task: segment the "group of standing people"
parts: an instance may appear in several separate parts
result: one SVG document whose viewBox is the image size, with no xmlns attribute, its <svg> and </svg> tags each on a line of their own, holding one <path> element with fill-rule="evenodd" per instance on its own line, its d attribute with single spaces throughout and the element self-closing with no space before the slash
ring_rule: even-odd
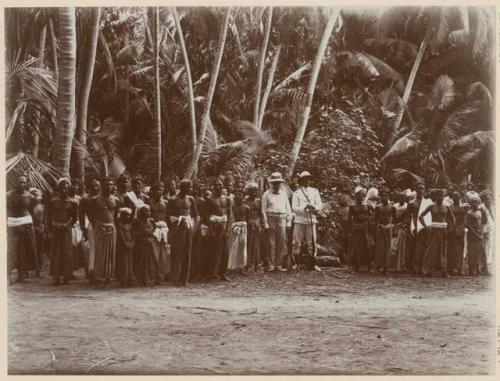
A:
<svg viewBox="0 0 500 381">
<path fill-rule="evenodd" d="M 92 179 L 86 189 L 79 180 L 60 179 L 53 194 L 44 194 L 38 189 L 28 187 L 26 176 L 19 176 L 14 188 L 7 193 L 8 229 L 8 276 L 10 282 L 12 269 L 17 269 L 17 281 L 23 281 L 31 270 L 38 276 L 46 268 L 55 285 L 64 284 L 75 278 L 74 271 L 82 266 L 89 281 L 105 286 L 115 279 L 123 286 L 130 286 L 138 282 L 144 286 L 169 281 L 178 286 L 186 286 L 189 280 L 217 280 L 230 281 L 228 269 L 244 274 L 261 268 L 265 271 L 283 272 L 297 268 L 296 257 L 304 246 L 310 258 L 306 263 L 307 269 L 321 271 L 314 263 L 317 217 L 322 215 L 322 204 L 318 190 L 309 186 L 312 175 L 308 172 L 302 172 L 299 181 L 300 185 L 290 199 L 282 184 L 286 183 L 280 173 L 274 173 L 268 178 L 269 188 L 259 197 L 259 184 L 252 182 L 234 184 L 232 178 L 216 179 L 210 190 L 202 184 L 185 179 L 179 182 L 171 181 L 166 189 L 164 183 L 158 182 L 146 188 L 141 177 L 120 176 L 116 181 L 108 177 Z M 293 234 L 290 230 L 293 219 L 294 225 Z"/>
<path fill-rule="evenodd" d="M 385 273 L 390 269 L 396 271 L 409 272 L 425 276 L 432 276 L 438 272 L 443 276 L 468 274 L 473 275 L 489 275 L 494 259 L 494 224 L 493 195 L 491 191 L 485 190 L 479 194 L 474 191 L 469 191 L 463 196 L 459 191 L 436 189 L 427 192 L 424 184 L 417 184 L 415 191 L 408 189 L 394 195 L 396 200 L 391 203 L 391 191 L 384 186 L 379 192 L 375 187 L 368 190 L 360 186 L 355 189 L 355 203 L 349 207 L 344 236 L 345 252 L 355 270 L 375 268 L 378 272 Z"/>
</svg>

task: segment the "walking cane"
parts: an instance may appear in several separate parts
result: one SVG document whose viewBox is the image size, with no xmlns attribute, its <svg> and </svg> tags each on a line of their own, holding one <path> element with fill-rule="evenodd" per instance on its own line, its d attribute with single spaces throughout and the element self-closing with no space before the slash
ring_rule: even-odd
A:
<svg viewBox="0 0 500 381">
<path fill-rule="evenodd" d="M 311 227 L 312 241 L 312 249 L 313 247 L 310 269 L 313 270 L 315 266 L 315 261 L 314 259 L 316 251 L 316 244 L 315 239 L 314 228 L 312 220 L 312 214 L 310 210 L 309 211 L 309 218 Z"/>
</svg>

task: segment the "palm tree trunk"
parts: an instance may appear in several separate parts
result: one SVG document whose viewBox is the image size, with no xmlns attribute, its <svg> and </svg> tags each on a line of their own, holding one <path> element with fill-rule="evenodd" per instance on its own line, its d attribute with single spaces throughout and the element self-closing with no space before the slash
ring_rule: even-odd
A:
<svg viewBox="0 0 500 381">
<path fill-rule="evenodd" d="M 194 98 L 194 94 L 193 85 L 189 60 L 184 38 L 181 26 L 176 9 L 175 7 L 172 7 L 172 12 L 175 22 L 178 36 L 184 61 L 186 75 L 188 88 L 189 105 L 191 125 L 192 142 L 193 148 L 193 153 L 196 148 L 197 138 L 197 131 L 196 118 Z"/>
<path fill-rule="evenodd" d="M 161 111 L 160 107 L 161 103 L 160 96 L 160 84 L 159 61 L 159 22 L 158 7 L 153 7 L 153 23 L 154 65 L 154 100 L 155 104 L 154 111 L 154 120 L 155 124 L 154 137 L 156 155 L 156 180 L 160 182 L 161 176 L 161 157 L 162 159 L 161 150 Z"/>
<path fill-rule="evenodd" d="M 271 67 L 265 91 L 263 95 L 261 104 L 260 105 L 259 115 L 257 129 L 262 130 L 262 124 L 268 98 L 272 87 L 274 76 L 279 58 L 281 50 L 281 45 L 279 45 L 275 53 Z"/>
<path fill-rule="evenodd" d="M 255 96 L 254 111 L 254 116 L 253 121 L 257 128 L 259 128 L 259 112 L 261 95 L 263 76 L 265 65 L 265 61 L 271 28 L 271 25 L 273 8 L 269 6 L 269 10 L 267 18 L 267 22 L 265 27 L 264 38 L 261 51 L 259 64 L 257 72 L 256 92 Z"/>
<path fill-rule="evenodd" d="M 225 13 L 219 37 L 216 61 L 213 67 L 207 96 L 205 101 L 203 114 L 201 121 L 201 131 L 197 143 L 196 148 L 186 174 L 186 178 L 192 178 L 198 170 L 198 163 L 201 155 L 206 132 L 210 117 L 210 112 L 212 101 L 223 56 L 231 8 L 227 6 Z"/>
<path fill-rule="evenodd" d="M 56 81 L 57 83 L 58 75 L 58 67 L 57 46 L 57 42 L 52 19 L 50 19 L 49 22 L 49 31 L 51 46 L 52 60 L 54 73 Z"/>
<path fill-rule="evenodd" d="M 83 67 L 84 71 L 81 86 L 78 107 L 75 138 L 79 143 L 74 155 L 75 163 L 75 177 L 80 180 L 84 180 L 85 170 L 85 154 L 87 131 L 87 119 L 89 98 L 92 84 L 94 68 L 99 32 L 100 13 L 100 8 L 90 8 L 91 18 L 91 27 L 89 43 L 85 50 L 87 51 Z"/>
<path fill-rule="evenodd" d="M 425 53 L 427 47 L 432 35 L 433 27 L 432 23 L 429 23 L 426 33 L 422 41 L 418 52 L 411 71 L 406 85 L 403 97 L 403 105 L 406 106 L 408 102 L 412 89 L 418 70 Z M 404 112 L 399 114 L 395 122 L 395 126 L 394 127 L 397 132 L 404 116 Z"/>
<path fill-rule="evenodd" d="M 44 26 L 41 32 L 39 43 L 39 59 L 38 66 L 42 69 L 44 62 L 45 51 L 46 33 L 46 26 Z M 32 155 L 38 159 L 40 136 L 41 131 L 37 130 L 38 131 L 34 131 L 32 147 Z M 40 126 L 40 112 L 36 112 L 36 119 L 38 122 L 38 129 Z"/>
<path fill-rule="evenodd" d="M 291 157 L 289 167 L 287 173 L 287 177 L 290 179 L 293 174 L 294 168 L 298 157 L 305 133 L 311 109 L 316 83 L 321 66 L 322 61 L 331 35 L 340 11 L 339 9 L 334 9 L 330 14 L 314 61 L 308 87 L 305 107 L 301 117 L 299 125 L 291 152 Z"/>
<path fill-rule="evenodd" d="M 75 131 L 75 87 L 76 65 L 76 20 L 74 7 L 63 7 L 58 9 L 59 15 L 59 33 L 60 37 L 59 56 L 59 61 L 60 65 L 59 70 L 56 117 L 56 128 L 54 142 L 52 152 L 52 165 L 65 176 L 69 176 L 69 169 L 73 136 Z"/>
</svg>

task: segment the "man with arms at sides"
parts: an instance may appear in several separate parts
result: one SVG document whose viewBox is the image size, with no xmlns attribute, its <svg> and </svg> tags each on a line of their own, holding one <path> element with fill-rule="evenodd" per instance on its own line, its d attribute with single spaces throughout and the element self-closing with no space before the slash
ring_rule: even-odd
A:
<svg viewBox="0 0 500 381">
<path fill-rule="evenodd" d="M 464 251 L 465 217 L 467 214 L 467 209 L 465 205 L 461 203 L 460 193 L 457 191 L 452 191 L 452 203 L 450 207 L 455 217 L 455 223 L 449 227 L 447 246 L 447 258 L 448 272 L 452 275 L 462 275 L 464 256 Z"/>
<path fill-rule="evenodd" d="M 38 258 L 33 227 L 32 211 L 35 203 L 34 198 L 27 190 L 27 176 L 18 176 L 16 183 L 15 188 L 7 192 L 7 232 L 8 244 L 7 265 L 9 285 L 11 281 L 10 274 L 13 269 L 17 267 L 18 275 L 17 281 L 22 283 L 27 276 L 29 271 L 39 271 Z"/>
<path fill-rule="evenodd" d="M 467 245 L 468 259 L 469 275 L 478 275 L 482 273 L 486 275 L 490 274 L 487 267 L 486 252 L 484 242 L 484 231 L 487 224 L 487 217 L 486 212 L 483 208 L 479 208 L 481 201 L 479 194 L 473 191 L 467 192 L 467 197 L 471 208 L 465 218 L 465 226 L 467 229 Z"/>
<path fill-rule="evenodd" d="M 230 229 L 228 248 L 229 252 L 228 269 L 239 271 L 241 274 L 246 275 L 247 258 L 247 226 L 249 219 L 249 214 L 250 208 L 244 201 L 244 197 L 243 188 L 239 187 L 234 191 L 233 208 L 233 220 Z"/>
<path fill-rule="evenodd" d="M 85 196 L 80 200 L 79 207 L 79 224 L 82 229 L 83 236 L 83 240 L 88 242 L 88 252 L 86 256 L 87 267 L 86 270 L 86 275 L 89 280 L 93 282 L 95 255 L 95 237 L 93 224 L 94 220 L 92 214 L 91 202 L 93 198 L 98 196 L 101 191 L 101 182 L 95 178 L 90 181 L 89 194 Z"/>
<path fill-rule="evenodd" d="M 45 271 L 47 262 L 46 259 L 45 244 L 47 240 L 46 219 L 46 210 L 45 206 L 42 202 L 42 192 L 36 188 L 32 188 L 30 191 L 34 198 L 34 205 L 32 215 L 35 240 L 37 256 L 38 270 L 36 270 L 36 275 L 39 276 L 41 271 Z"/>
<path fill-rule="evenodd" d="M 168 237 L 169 229 L 167 225 L 167 201 L 163 198 L 164 188 L 163 182 L 157 182 L 152 185 L 150 195 L 150 205 L 151 217 L 156 223 L 155 235 L 157 239 L 155 243 L 156 249 L 159 257 L 158 260 L 158 274 L 162 280 L 166 279 L 171 272 L 171 259 L 168 253 Z"/>
<path fill-rule="evenodd" d="M 209 229 L 209 240 L 210 242 L 209 249 L 211 253 L 211 266 L 212 270 L 210 276 L 211 279 L 220 279 L 226 281 L 231 281 L 226 275 L 228 264 L 228 251 L 227 244 L 229 231 L 228 226 L 230 227 L 232 211 L 232 204 L 230 199 L 222 193 L 224 185 L 221 179 L 215 181 L 212 195 L 206 199 L 205 206 L 205 224 Z"/>
<path fill-rule="evenodd" d="M 349 207 L 349 214 L 348 227 L 351 239 L 349 246 L 352 256 L 352 263 L 355 271 L 358 272 L 362 266 L 366 266 L 369 272 L 370 266 L 368 234 L 368 226 L 370 218 L 371 209 L 363 202 L 366 194 L 366 189 L 360 186 L 357 186 L 354 191 L 355 195 L 355 203 Z"/>
<path fill-rule="evenodd" d="M 410 240 L 409 249 L 411 253 L 411 262 L 407 262 L 407 268 L 410 269 L 417 274 L 421 274 L 422 270 L 422 264 L 424 253 L 426 252 L 427 246 L 428 231 L 424 229 L 419 217 L 424 210 L 432 204 L 432 200 L 424 197 L 426 190 L 424 183 L 418 183 L 416 187 L 416 197 L 408 206 L 410 217 Z M 431 214 L 427 214 L 425 218 L 426 225 L 432 223 Z"/>
<path fill-rule="evenodd" d="M 455 225 L 455 219 L 452 211 L 449 206 L 443 205 L 445 191 L 442 189 L 434 189 L 431 193 L 431 197 L 434 203 L 426 208 L 419 216 L 420 223 L 422 224 L 424 229 L 429 229 L 427 248 L 424 254 L 422 264 L 422 275 L 432 277 L 436 263 L 440 263 L 440 271 L 444 277 L 448 277 L 447 264 L 447 230 L 448 224 Z M 424 218 L 429 212 L 432 216 L 432 221 L 429 227 Z"/>
<path fill-rule="evenodd" d="M 247 270 L 253 267 L 254 271 L 257 271 L 261 258 L 260 257 L 260 246 L 262 223 L 262 215 L 261 200 L 258 196 L 258 184 L 254 182 L 247 184 L 246 189 L 247 195 L 244 201 L 249 208 L 249 215 L 247 231 L 248 232 L 247 239 L 247 253 L 248 257 L 247 264 Z"/>
<path fill-rule="evenodd" d="M 63 279 L 63 283 L 67 284 L 72 275 L 73 267 L 72 263 L 73 259 L 72 229 L 78 218 L 78 205 L 74 198 L 69 196 L 70 183 L 68 179 L 63 178 L 58 181 L 57 189 L 58 193 L 51 201 L 48 211 L 48 228 L 51 239 L 50 241 L 51 245 L 50 256 L 51 260 L 50 265 L 50 274 L 54 280 L 54 285 L 59 285 L 61 276 Z"/>
<path fill-rule="evenodd" d="M 299 188 L 293 193 L 292 200 L 292 210 L 295 215 L 293 231 L 293 255 L 297 257 L 300 253 L 302 242 L 306 240 L 309 259 L 308 262 L 308 270 L 322 271 L 319 267 L 314 265 L 314 257 L 317 255 L 316 244 L 317 231 L 316 233 L 317 218 L 322 212 L 323 206 L 318 189 L 311 187 L 310 183 L 312 176 L 308 171 L 303 171 L 299 177 Z"/>
<path fill-rule="evenodd" d="M 167 218 L 171 232 L 172 264 L 172 280 L 176 286 L 187 286 L 190 274 L 192 247 L 195 228 L 199 223 L 199 215 L 194 197 L 190 195 L 192 184 L 190 180 L 185 179 L 180 182 L 180 188 L 178 194 L 168 201 Z"/>
<path fill-rule="evenodd" d="M 283 255 L 285 250 L 286 234 L 287 228 L 291 228 L 292 211 L 288 197 L 285 191 L 281 190 L 281 185 L 284 181 L 280 172 L 272 173 L 268 181 L 271 185 L 271 189 L 269 189 L 262 195 L 262 206 L 263 224 L 267 234 L 268 244 L 268 253 L 270 265 L 267 271 L 285 272 L 286 270 L 282 266 Z"/>
<path fill-rule="evenodd" d="M 387 187 L 383 187 L 380 193 L 381 203 L 375 207 L 375 227 L 376 231 L 375 238 L 375 260 L 378 271 L 385 274 L 390 266 L 391 251 L 392 237 L 393 223 L 396 217 L 396 210 L 394 206 L 389 203 L 389 190 Z"/>
<path fill-rule="evenodd" d="M 90 213 L 93 218 L 93 226 L 95 237 L 95 251 L 94 274 L 94 279 L 102 281 L 105 287 L 114 276 L 115 266 L 116 234 L 116 229 L 115 225 L 119 204 L 118 200 L 113 194 L 115 186 L 114 180 L 106 176 L 102 181 L 102 189 L 101 194 L 92 198 L 90 202 Z"/>
</svg>

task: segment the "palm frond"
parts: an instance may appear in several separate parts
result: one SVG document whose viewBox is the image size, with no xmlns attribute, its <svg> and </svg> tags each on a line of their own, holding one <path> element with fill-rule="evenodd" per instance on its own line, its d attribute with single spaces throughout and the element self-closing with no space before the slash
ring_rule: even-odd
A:
<svg viewBox="0 0 500 381">
<path fill-rule="evenodd" d="M 17 154 L 7 157 L 6 166 L 6 170 L 7 178 L 9 182 L 13 181 L 16 177 L 22 174 L 26 176 L 30 186 L 35 187 L 43 191 L 47 191 L 51 192 L 53 189 L 52 187 L 62 175 L 63 173 L 54 168 L 49 164 L 29 154 L 22 152 L 18 152 Z"/>
<path fill-rule="evenodd" d="M 378 58 L 370 54 L 365 54 L 371 61 L 375 67 L 382 77 L 390 80 L 394 83 L 397 90 L 399 91 L 404 90 L 404 86 L 401 74 L 386 63 Z"/>
<path fill-rule="evenodd" d="M 411 42 L 396 38 L 371 38 L 363 40 L 364 46 L 368 52 L 377 56 L 392 57 L 396 63 L 405 63 L 414 61 L 418 51 L 417 46 Z"/>
<path fill-rule="evenodd" d="M 454 85 L 454 81 L 450 77 L 446 75 L 442 75 L 438 77 L 431 91 L 427 106 L 431 110 L 442 110 L 446 108 L 454 101 L 457 96 L 457 93 Z"/>
<path fill-rule="evenodd" d="M 407 184 L 410 183 L 414 185 L 415 185 L 419 183 L 425 183 L 424 179 L 420 176 L 408 170 L 401 168 L 394 168 L 392 169 L 393 173 L 392 172 L 393 181 L 397 184 L 403 183 Z"/>
<path fill-rule="evenodd" d="M 489 90 L 483 83 L 479 82 L 474 82 L 468 86 L 466 93 L 466 98 L 468 101 L 479 100 L 484 103 L 486 109 L 490 109 L 493 104 L 493 99 L 491 94 Z"/>
<path fill-rule="evenodd" d="M 308 62 L 299 68 L 289 75 L 284 79 L 280 81 L 278 85 L 274 88 L 272 93 L 271 94 L 274 92 L 278 92 L 279 91 L 290 84 L 291 82 L 296 81 L 302 76 L 305 71 L 309 70 L 312 66 L 311 62 Z"/>
<path fill-rule="evenodd" d="M 384 155 L 381 159 L 381 161 L 384 161 L 400 157 L 409 153 L 415 149 L 419 144 L 419 140 L 414 132 L 410 132 L 398 139 L 389 149 Z"/>
<path fill-rule="evenodd" d="M 24 102 L 19 102 L 16 107 L 10 118 L 9 122 L 7 126 L 6 137 L 6 141 L 10 141 L 9 140 L 13 132 L 19 116 L 23 113 L 26 107 L 26 103 Z"/>
</svg>

